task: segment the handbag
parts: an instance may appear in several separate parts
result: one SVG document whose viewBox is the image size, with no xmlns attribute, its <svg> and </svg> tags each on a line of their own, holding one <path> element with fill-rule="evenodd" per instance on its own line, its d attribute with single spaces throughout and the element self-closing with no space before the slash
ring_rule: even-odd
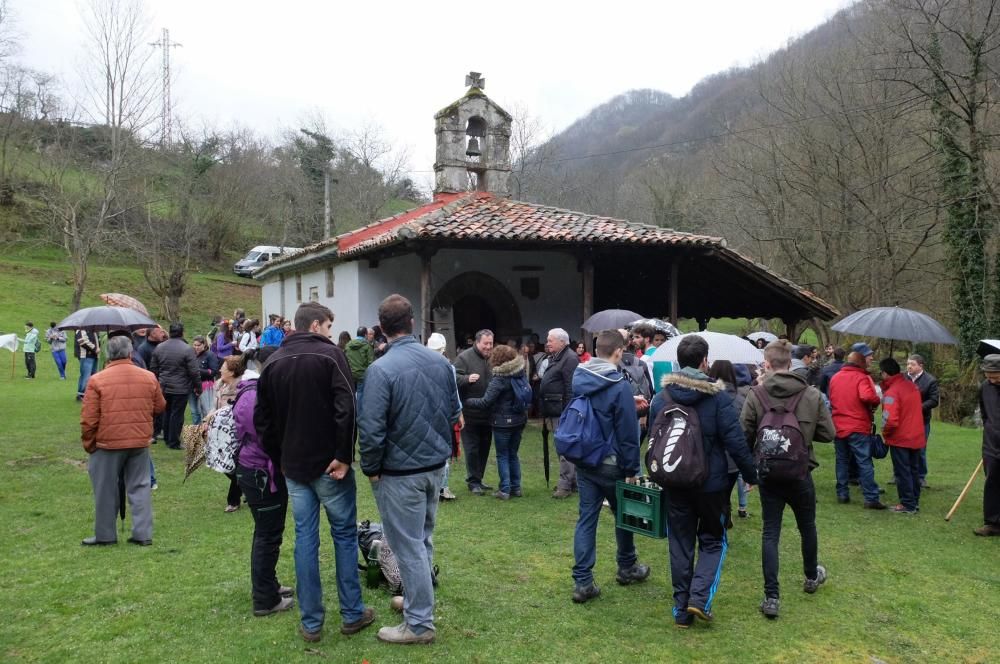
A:
<svg viewBox="0 0 1000 664">
<path fill-rule="evenodd" d="M 874 422 L 872 428 L 872 432 L 869 437 L 871 449 L 871 456 L 875 459 L 885 459 L 889 452 L 888 446 L 881 435 L 876 432 Z"/>
</svg>

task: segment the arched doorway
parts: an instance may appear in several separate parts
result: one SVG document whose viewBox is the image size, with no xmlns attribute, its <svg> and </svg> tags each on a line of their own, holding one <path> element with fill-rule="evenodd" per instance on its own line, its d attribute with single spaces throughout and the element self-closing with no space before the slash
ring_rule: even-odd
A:
<svg viewBox="0 0 1000 664">
<path fill-rule="evenodd" d="M 512 338 L 521 338 L 523 327 L 519 308 L 513 297 L 504 285 L 493 277 L 481 272 L 472 271 L 459 274 L 447 282 L 437 293 L 432 302 L 434 314 L 434 329 L 449 338 L 449 348 L 459 348 L 465 346 L 466 339 L 482 328 L 491 329 L 495 332 L 497 341 L 502 342 Z"/>
</svg>

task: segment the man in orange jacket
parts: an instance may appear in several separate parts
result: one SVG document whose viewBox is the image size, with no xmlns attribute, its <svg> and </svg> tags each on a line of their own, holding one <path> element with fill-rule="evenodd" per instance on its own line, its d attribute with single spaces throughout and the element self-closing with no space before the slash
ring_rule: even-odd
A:
<svg viewBox="0 0 1000 664">
<path fill-rule="evenodd" d="M 899 500 L 893 511 L 904 514 L 914 514 L 919 511 L 921 456 L 921 451 L 926 445 L 920 389 L 902 373 L 897 361 L 891 357 L 882 360 L 879 365 L 882 377 L 882 432 L 890 451 Z"/>
<path fill-rule="evenodd" d="M 859 479 L 864 497 L 865 509 L 885 510 L 886 506 L 879 500 L 879 488 L 874 479 L 874 469 L 871 453 L 871 440 L 874 409 L 881 403 L 874 382 L 866 369 L 865 352 L 852 351 L 842 369 L 831 378 L 829 389 L 829 396 L 836 433 L 835 444 L 836 458 L 837 498 L 839 503 L 850 503 L 848 482 L 849 460 L 852 456 L 857 462 L 859 470 Z"/>
<path fill-rule="evenodd" d="M 108 363 L 104 370 L 92 376 L 87 384 L 81 414 L 81 437 L 84 450 L 90 455 L 88 467 L 95 498 L 95 535 L 81 541 L 84 546 L 116 544 L 115 518 L 118 505 L 118 479 L 124 469 L 125 488 L 132 514 L 132 533 L 127 542 L 143 546 L 152 544 L 152 512 L 151 508 L 149 442 L 152 436 L 154 415 L 164 411 L 166 403 L 156 377 L 150 372 L 133 365 L 131 360 L 132 344 L 127 335 L 110 338 L 106 346 Z"/>
</svg>

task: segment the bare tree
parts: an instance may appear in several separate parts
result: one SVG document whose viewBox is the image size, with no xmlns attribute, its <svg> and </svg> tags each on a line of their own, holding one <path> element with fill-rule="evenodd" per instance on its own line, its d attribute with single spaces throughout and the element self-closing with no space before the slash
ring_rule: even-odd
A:
<svg viewBox="0 0 1000 664">
<path fill-rule="evenodd" d="M 409 157 L 407 149 L 397 147 L 387 138 L 384 130 L 376 125 L 368 124 L 344 137 L 332 170 L 337 182 L 335 199 L 341 204 L 343 217 L 353 226 L 367 224 L 377 219 L 387 203 L 392 199 L 406 171 Z M 343 226 L 340 230 L 349 230 Z"/>
</svg>

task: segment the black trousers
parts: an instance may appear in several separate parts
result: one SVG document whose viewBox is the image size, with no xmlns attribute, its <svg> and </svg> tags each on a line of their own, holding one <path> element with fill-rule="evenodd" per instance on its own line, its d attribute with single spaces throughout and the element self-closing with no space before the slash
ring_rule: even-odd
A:
<svg viewBox="0 0 1000 664">
<path fill-rule="evenodd" d="M 816 503 L 815 490 L 811 476 L 801 481 L 762 483 L 759 487 L 763 526 L 762 539 L 762 561 L 765 596 L 779 598 L 779 543 L 782 525 L 783 512 L 786 504 L 792 509 L 801 538 L 801 549 L 803 561 L 803 570 L 806 578 L 815 579 L 817 574 L 818 539 L 815 521 L 816 513 Z"/>
<path fill-rule="evenodd" d="M 471 487 L 482 484 L 483 478 L 489 455 L 491 445 L 492 427 L 488 424 L 467 423 L 461 432 L 461 437 L 467 470 L 467 476 L 466 483 Z"/>
<path fill-rule="evenodd" d="M 36 354 L 32 352 L 25 352 L 24 357 L 27 375 L 28 378 L 35 378 L 36 374 Z"/>
<path fill-rule="evenodd" d="M 669 553 L 673 591 L 675 617 L 686 612 L 687 606 L 694 606 L 710 613 L 728 546 L 724 521 L 724 506 L 728 498 L 728 491 L 702 492 L 698 489 L 688 490 L 669 489 L 667 519 L 669 533 Z M 695 564 L 695 549 L 697 541 L 698 558 Z"/>
<path fill-rule="evenodd" d="M 252 595 L 254 611 L 273 608 L 280 600 L 279 590 L 280 586 L 276 576 L 276 566 L 279 558 L 288 505 L 288 494 L 284 479 L 280 474 L 275 479 L 277 491 L 272 493 L 270 489 L 270 479 L 266 471 L 249 469 L 237 464 L 235 476 L 253 516 L 254 526 L 251 553 L 251 573 Z"/>
<path fill-rule="evenodd" d="M 166 402 L 166 407 L 163 417 L 163 434 L 166 445 L 172 448 L 180 448 L 180 436 L 184 421 L 185 410 L 188 402 L 189 394 L 164 394 Z"/>
<path fill-rule="evenodd" d="M 986 480 L 984 488 L 984 523 L 1000 527 L 1000 458 L 984 457 L 984 469 L 986 473 Z"/>
</svg>

